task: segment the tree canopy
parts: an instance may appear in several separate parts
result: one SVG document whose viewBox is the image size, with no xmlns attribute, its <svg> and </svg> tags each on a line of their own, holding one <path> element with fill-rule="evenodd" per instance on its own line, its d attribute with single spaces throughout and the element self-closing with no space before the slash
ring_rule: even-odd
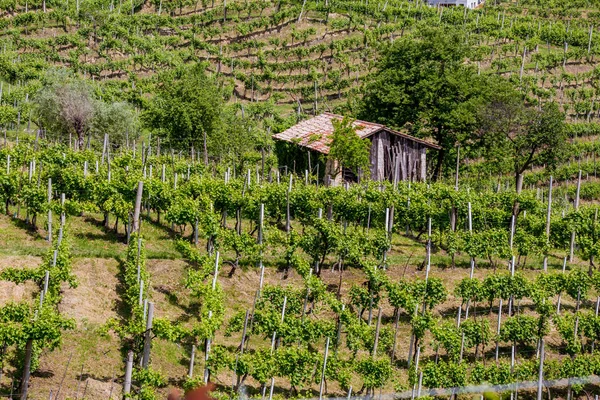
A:
<svg viewBox="0 0 600 400">
<path fill-rule="evenodd" d="M 207 141 L 215 139 L 224 105 L 224 94 L 216 80 L 206 75 L 203 64 L 195 64 L 162 74 L 159 78 L 157 92 L 144 116 L 145 125 L 166 139 L 173 148 L 188 149 L 193 146 L 197 149 L 203 148 L 205 136 Z"/>
<path fill-rule="evenodd" d="M 562 150 L 565 146 L 567 137 L 564 122 L 565 117 L 555 102 L 547 103 L 539 108 L 526 105 L 520 97 L 514 93 L 496 93 L 493 97 L 481 110 L 479 116 L 480 121 L 479 136 L 486 159 L 501 170 L 501 164 L 508 164 L 515 177 L 516 190 L 520 194 L 522 187 L 523 172 L 534 163 L 545 165 L 550 168 L 554 167 L 561 158 Z"/>
<path fill-rule="evenodd" d="M 447 156 L 457 144 L 472 144 L 470 139 L 478 124 L 478 109 L 494 91 L 505 90 L 508 83 L 501 78 L 491 75 L 480 75 L 474 67 L 464 63 L 470 51 L 463 35 L 458 30 L 450 29 L 422 28 L 413 35 L 396 41 L 384 54 L 378 66 L 378 74 L 365 88 L 364 96 L 358 110 L 359 118 L 381 123 L 397 129 L 406 128 L 416 137 L 433 137 L 442 148 L 438 153 L 434 174 L 434 178 L 439 178 Z"/>
<path fill-rule="evenodd" d="M 68 134 L 75 134 L 75 147 L 82 150 L 86 134 L 100 138 L 105 134 L 109 134 L 113 143 L 121 143 L 125 132 L 135 130 L 137 126 L 137 119 L 133 108 L 125 102 L 104 102 L 99 98 L 90 82 L 84 80 L 64 69 L 49 70 L 44 80 L 42 87 L 34 99 L 36 113 L 42 127 L 46 129 L 49 136 L 62 137 Z"/>
</svg>

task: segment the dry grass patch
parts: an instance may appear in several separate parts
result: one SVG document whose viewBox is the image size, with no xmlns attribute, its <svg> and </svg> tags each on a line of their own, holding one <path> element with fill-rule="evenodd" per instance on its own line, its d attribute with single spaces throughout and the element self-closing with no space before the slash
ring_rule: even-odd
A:
<svg viewBox="0 0 600 400">
<path fill-rule="evenodd" d="M 30 391 L 32 400 L 48 400 L 51 389 L 56 394 L 64 377 L 59 397 L 54 400 L 73 399 L 78 391 L 80 399 L 85 392 L 85 398 L 94 399 L 108 399 L 112 389 L 111 399 L 119 399 L 120 395 L 124 365 L 123 357 L 120 353 L 120 344 L 118 339 L 112 335 L 104 335 L 93 327 L 84 324 L 75 331 L 65 332 L 63 336 L 62 347 L 54 351 L 43 353 L 40 360 L 40 368 L 33 374 Z"/>
<path fill-rule="evenodd" d="M 17 285 L 11 282 L 5 281 L 0 281 L 0 306 L 4 305 L 10 302 L 16 302 L 32 300 L 37 290 L 36 286 L 32 281 L 21 285 Z M 6 268 L 29 269 L 37 267 L 42 261 L 40 257 L 26 256 L 2 256 L 0 259 L 0 272 Z"/>
<path fill-rule="evenodd" d="M 108 319 L 117 317 L 116 308 L 118 297 L 116 290 L 118 283 L 118 262 L 113 259 L 91 258 L 82 258 L 73 260 L 73 271 L 77 278 L 78 284 L 77 288 L 69 288 L 65 284 L 62 301 L 59 306 L 60 312 L 67 316 L 75 319 L 78 325 L 88 323 L 93 326 L 103 325 Z"/>
</svg>

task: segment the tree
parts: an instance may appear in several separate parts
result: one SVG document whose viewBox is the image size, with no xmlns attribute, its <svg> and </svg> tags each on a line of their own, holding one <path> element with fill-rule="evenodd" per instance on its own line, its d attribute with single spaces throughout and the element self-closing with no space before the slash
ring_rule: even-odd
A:
<svg viewBox="0 0 600 400">
<path fill-rule="evenodd" d="M 77 139 L 75 144 L 77 149 L 82 149 L 84 145 L 84 138 L 91 126 L 95 111 L 95 100 L 90 85 L 86 82 L 77 78 L 65 70 L 55 70 L 48 73 L 44 87 L 40 90 L 35 98 L 38 116 L 43 126 L 48 129 L 54 134 L 74 133 Z"/>
<path fill-rule="evenodd" d="M 372 358 L 368 358 L 361 360 L 355 365 L 355 369 L 361 377 L 363 382 L 363 388 L 360 392 L 365 389 L 367 390 L 367 397 L 369 394 L 374 395 L 374 389 L 383 387 L 392 376 L 393 372 L 389 359 L 385 358 L 380 358 L 376 359 Z"/>
<path fill-rule="evenodd" d="M 125 143 L 125 135 L 128 131 L 130 138 L 134 138 L 139 128 L 138 119 L 131 105 L 124 102 L 117 102 L 111 103 L 97 102 L 95 108 L 94 117 L 90 129 L 90 133 L 98 139 L 102 138 L 104 134 L 108 134 L 110 139 L 111 143 Z"/>
<path fill-rule="evenodd" d="M 238 172 L 245 173 L 249 164 L 253 167 L 258 163 L 264 164 L 264 170 L 268 170 L 274 164 L 274 158 L 269 155 L 269 149 L 272 145 L 272 140 L 263 128 L 262 130 L 257 119 L 251 113 L 250 109 L 241 112 L 239 105 L 230 105 L 224 107 L 221 112 L 213 134 L 208 137 L 207 150 L 211 155 L 219 158 L 220 162 L 230 163 L 237 167 Z"/>
<path fill-rule="evenodd" d="M 508 163 L 511 167 L 514 174 L 517 194 L 521 193 L 523 181 L 523 172 L 533 164 L 544 164 L 550 168 L 557 164 L 561 158 L 561 152 L 565 145 L 567 136 L 564 123 L 565 117 L 555 102 L 547 103 L 540 109 L 527 106 L 516 91 L 497 92 L 481 111 L 479 116 L 481 121 L 479 136 L 487 159 L 500 165 Z"/>
<path fill-rule="evenodd" d="M 358 176 L 360 172 L 368 172 L 370 141 L 361 139 L 357 133 L 357 128 L 352 125 L 353 120 L 345 116 L 341 121 L 335 120 L 331 120 L 334 127 L 328 158 L 337 163 L 336 175 L 341 171 L 342 167 L 350 169 L 354 174 Z"/>
<path fill-rule="evenodd" d="M 44 79 L 44 85 L 34 98 L 36 112 L 42 127 L 48 129 L 50 136 L 61 137 L 67 133 L 76 134 L 75 148 L 80 150 L 84 148 L 85 135 L 89 135 L 99 139 L 109 133 L 112 143 L 122 143 L 126 132 L 134 133 L 137 128 L 137 117 L 131 106 L 122 102 L 105 102 L 97 98 L 93 88 L 89 82 L 81 79 L 66 70 L 50 70 Z"/>
<path fill-rule="evenodd" d="M 173 147 L 188 149 L 193 146 L 197 149 L 206 148 L 208 141 L 218 140 L 217 133 L 224 101 L 223 93 L 215 80 L 204 73 L 204 64 L 197 64 L 187 67 L 183 67 L 174 71 L 170 71 L 160 76 L 157 93 L 143 117 L 146 126 L 165 138 Z"/>
<path fill-rule="evenodd" d="M 364 96 L 359 106 L 358 113 L 359 118 L 376 121 L 394 128 L 408 128 L 413 135 L 421 137 L 433 137 L 442 148 L 438 153 L 434 174 L 434 180 L 439 177 L 448 154 L 458 143 L 468 143 L 477 126 L 477 110 L 497 87 L 508 85 L 503 79 L 492 75 L 478 75 L 477 70 L 464 62 L 470 50 L 465 43 L 464 33 L 446 28 L 442 30 L 433 28 L 424 28 L 417 31 L 414 36 L 408 36 L 401 40 L 397 40 L 382 56 L 375 79 L 366 85 Z"/>
<path fill-rule="evenodd" d="M 517 315 L 506 320 L 501 328 L 500 339 L 504 341 L 511 342 L 516 345 L 518 343 L 522 345 L 528 344 L 536 340 L 538 331 L 538 325 L 537 320 L 534 316 Z"/>
</svg>

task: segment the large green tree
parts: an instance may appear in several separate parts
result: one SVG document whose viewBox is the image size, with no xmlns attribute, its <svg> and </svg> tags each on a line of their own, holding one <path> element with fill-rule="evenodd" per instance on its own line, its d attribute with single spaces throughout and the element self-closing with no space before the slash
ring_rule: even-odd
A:
<svg viewBox="0 0 600 400">
<path fill-rule="evenodd" d="M 219 84 L 205 73 L 205 64 L 195 64 L 172 71 L 166 72 L 160 76 L 157 92 L 144 116 L 144 121 L 147 126 L 166 139 L 174 148 L 187 149 L 193 146 L 197 149 L 206 148 L 208 142 L 216 139 L 224 103 L 224 94 Z"/>
<path fill-rule="evenodd" d="M 564 123 L 565 117 L 555 102 L 547 103 L 540 107 L 528 106 L 516 91 L 496 92 L 492 98 L 480 111 L 479 117 L 480 121 L 479 138 L 484 150 L 483 154 L 488 162 L 502 170 L 502 165 L 506 165 L 514 174 L 517 194 L 521 192 L 522 188 L 524 171 L 535 163 L 550 168 L 554 167 L 561 159 L 562 151 L 565 147 L 567 136 Z"/>
<path fill-rule="evenodd" d="M 366 85 L 364 95 L 359 107 L 358 114 L 361 119 L 378 122 L 396 128 L 408 128 L 411 134 L 420 137 L 433 137 L 442 148 L 438 153 L 434 174 L 435 180 L 439 177 L 447 156 L 457 144 L 471 144 L 471 137 L 477 126 L 478 109 L 492 92 L 508 84 L 501 78 L 491 75 L 480 75 L 475 67 L 465 62 L 470 50 L 465 41 L 464 34 L 454 29 L 422 28 L 411 35 L 397 41 L 385 51 L 379 65 L 375 79 Z"/>
</svg>

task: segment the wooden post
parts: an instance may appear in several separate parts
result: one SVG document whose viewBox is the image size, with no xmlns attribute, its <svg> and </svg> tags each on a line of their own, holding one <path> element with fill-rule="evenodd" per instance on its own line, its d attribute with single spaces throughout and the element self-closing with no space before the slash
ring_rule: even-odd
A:
<svg viewBox="0 0 600 400">
<path fill-rule="evenodd" d="M 411 335 L 409 345 L 409 349 L 407 362 L 407 366 L 410 367 L 412 361 L 413 349 L 415 337 L 414 338 L 414 333 L 411 333 Z M 415 309 L 414 314 L 416 315 L 418 311 L 418 305 L 415 305 Z"/>
<path fill-rule="evenodd" d="M 520 69 L 519 82 L 521 83 L 523 75 L 525 63 L 525 60 L 527 51 L 527 47 L 525 46 L 523 51 L 521 67 Z"/>
<path fill-rule="evenodd" d="M 240 346 L 240 355 L 243 355 L 245 346 L 246 338 L 246 334 L 248 326 L 249 312 L 249 310 L 246 310 L 242 336 Z M 236 387 L 239 387 L 240 383 L 240 377 L 237 373 L 237 367 L 238 357 L 236 357 L 236 367 L 234 371 L 236 376 L 236 384 L 235 382 Z"/>
<path fill-rule="evenodd" d="M 47 238 L 48 242 L 52 243 L 52 212 L 51 207 L 48 208 L 48 216 L 47 227 L 48 231 L 48 236 Z M 49 206 L 51 205 L 52 197 L 52 180 L 50 177 L 48 180 L 48 204 Z"/>
<path fill-rule="evenodd" d="M 515 372 L 514 371 L 514 369 L 516 358 L 515 346 L 514 343 L 511 346 L 511 373 Z"/>
<path fill-rule="evenodd" d="M 581 182 L 582 171 L 580 170 L 579 169 L 576 195 L 575 204 L 575 211 L 578 211 L 579 205 L 580 194 Z M 573 231 L 571 235 L 569 261 L 572 262 L 574 257 L 574 252 L 575 232 Z"/>
<path fill-rule="evenodd" d="M 264 203 L 261 203 L 260 206 L 259 218 L 258 235 L 258 244 L 262 244 L 263 243 L 263 239 L 264 219 Z"/>
<path fill-rule="evenodd" d="M 408 220 L 407 219 L 406 232 L 406 236 L 409 236 L 411 232 L 410 231 L 410 224 Z M 407 197 L 407 212 L 410 208 L 410 193 Z M 408 189 L 410 192 L 410 181 L 408 185 Z"/>
<path fill-rule="evenodd" d="M 138 302 L 141 307 L 143 303 L 144 281 L 143 278 L 142 280 L 141 278 L 140 280 L 139 297 Z"/>
<path fill-rule="evenodd" d="M 472 232 L 472 209 L 471 202 L 468 202 L 468 227 L 469 233 L 471 236 Z M 475 262 L 475 258 L 471 256 L 470 261 L 470 268 L 471 266 L 470 273 L 470 278 L 473 279 L 474 274 Z M 468 306 L 467 308 L 467 314 L 468 312 Z"/>
<path fill-rule="evenodd" d="M 65 193 L 61 193 L 61 194 L 60 198 L 62 211 L 61 212 L 61 221 L 60 219 L 61 230 L 64 225 L 66 221 L 66 215 L 64 211 L 65 201 L 66 203 L 66 198 Z M 60 245 L 60 241 L 59 239 L 59 243 Z"/>
<path fill-rule="evenodd" d="M 149 360 L 151 347 L 152 333 L 152 328 L 154 309 L 154 303 L 149 301 L 148 306 L 148 315 L 146 323 L 146 329 L 144 341 L 143 355 L 142 364 L 142 368 L 147 369 L 149 364 Z"/>
<path fill-rule="evenodd" d="M 343 325 L 341 318 L 341 313 L 339 318 L 338 316 L 338 325 L 336 337 L 335 350 L 335 354 L 337 354 L 337 352 L 341 338 L 342 327 Z M 345 306 L 343 303 L 342 306 L 341 312 L 344 312 L 345 308 Z"/>
<path fill-rule="evenodd" d="M 247 329 L 249 316 L 249 310 L 247 310 L 245 316 L 244 325 L 243 330 L 241 343 L 240 350 L 240 354 L 243 354 L 244 350 L 244 346 L 246 338 Z"/>
<path fill-rule="evenodd" d="M 464 349 L 465 334 L 463 330 L 461 338 L 461 343 L 460 352 L 459 361 L 462 362 Z"/>
<path fill-rule="evenodd" d="M 286 194 L 286 233 L 288 233 L 289 234 L 291 230 L 290 217 L 290 191 L 288 190 Z M 291 180 L 291 175 L 290 178 Z"/>
<path fill-rule="evenodd" d="M 192 379 L 194 370 L 195 356 L 196 346 L 194 345 L 192 345 L 189 368 L 188 373 L 188 378 Z"/>
<path fill-rule="evenodd" d="M 216 254 L 215 267 L 213 279 L 212 284 L 212 288 L 213 292 L 216 288 L 216 285 L 218 276 L 219 266 L 219 251 L 217 251 Z"/>
<path fill-rule="evenodd" d="M 513 245 L 515 229 L 515 218 L 516 220 L 514 213 L 511 217 L 510 232 L 509 245 L 511 250 L 513 249 Z"/>
<path fill-rule="evenodd" d="M 374 358 L 376 357 L 378 345 L 379 337 L 381 323 L 382 313 L 382 309 L 383 308 L 379 307 L 378 314 L 378 316 L 376 328 L 375 337 L 372 357 Z"/>
<path fill-rule="evenodd" d="M 282 306 L 281 323 L 285 322 L 284 321 L 286 308 L 287 302 L 287 296 L 284 296 L 284 301 Z"/>
<path fill-rule="evenodd" d="M 274 388 L 274 376 L 273 378 L 272 376 L 271 381 L 269 396 L 269 400 L 272 400 Z"/>
<path fill-rule="evenodd" d="M 431 244 L 432 246 L 431 239 L 431 228 L 432 220 L 430 216 L 428 219 L 428 235 L 426 251 L 427 262 L 426 266 L 426 270 L 425 283 L 427 285 L 429 275 L 431 266 Z M 425 310 L 425 302 L 423 305 L 423 310 Z"/>
<path fill-rule="evenodd" d="M 503 299 L 500 299 L 499 304 L 499 308 L 497 322 L 497 336 L 501 335 L 500 334 L 501 324 L 502 311 L 502 307 Z M 499 341 L 497 338 L 496 342 L 495 357 L 495 361 L 498 362 L 499 354 Z"/>
<path fill-rule="evenodd" d="M 105 134 L 104 137 L 102 155 L 101 160 L 101 164 L 104 164 L 105 160 L 108 143 L 108 134 Z"/>
<path fill-rule="evenodd" d="M 548 200 L 546 220 L 546 238 L 548 244 L 550 235 L 550 222 L 551 218 L 552 200 L 553 177 L 551 175 L 550 178 L 548 197 Z M 543 268 L 544 272 L 547 272 L 548 260 L 548 254 L 545 254 L 543 262 Z"/>
<path fill-rule="evenodd" d="M 397 337 L 399 325 L 399 319 L 400 313 L 399 308 L 396 308 L 396 311 L 394 337 L 393 345 L 391 355 L 391 360 L 392 364 L 394 363 L 396 347 L 397 343 Z"/>
<path fill-rule="evenodd" d="M 260 274 L 259 285 L 259 292 L 263 290 L 262 289 L 264 282 L 264 266 L 262 260 L 260 260 L 259 263 Z"/>
<path fill-rule="evenodd" d="M 137 253 L 137 257 L 136 261 L 137 267 L 137 281 L 138 285 L 140 283 L 141 275 L 141 271 L 140 260 L 142 243 L 142 239 L 140 238 L 138 238 Z"/>
<path fill-rule="evenodd" d="M 559 293 L 557 301 L 557 311 L 556 311 L 558 315 L 560 314 L 561 306 L 561 293 Z M 563 275 L 565 273 L 567 261 L 567 257 L 565 256 L 563 260 L 563 264 L 562 273 Z"/>
<path fill-rule="evenodd" d="M 389 237 L 389 226 L 390 210 L 391 209 L 387 208 L 385 210 L 385 223 L 384 227 L 386 235 L 386 237 L 390 238 Z M 382 263 L 385 270 L 385 264 L 387 257 L 387 248 L 383 253 L 383 258 Z"/>
<path fill-rule="evenodd" d="M 595 309 L 595 317 L 597 318 L 599 313 L 600 303 L 600 296 L 598 296 L 597 299 Z M 594 352 L 595 344 L 595 339 L 592 343 L 591 348 L 592 353 Z"/>
<path fill-rule="evenodd" d="M 130 350 L 128 352 L 126 364 L 124 383 L 123 393 L 125 398 L 127 398 L 131 390 L 132 379 L 133 363 L 133 352 L 134 351 Z"/>
<path fill-rule="evenodd" d="M 43 288 L 40 294 L 40 307 L 42 307 L 44 301 L 47 294 L 49 282 L 49 272 L 50 271 L 46 270 L 45 273 L 44 283 Z M 54 259 L 53 266 L 55 266 L 56 262 L 57 250 L 55 250 L 54 253 Z"/>
<path fill-rule="evenodd" d="M 326 343 L 324 359 L 324 362 L 322 370 L 321 380 L 320 385 L 319 400 L 322 400 L 323 396 L 324 386 L 325 374 L 326 370 L 327 362 L 329 347 L 330 340 L 327 336 Z"/>
<path fill-rule="evenodd" d="M 33 340 L 29 338 L 26 344 L 23 377 L 21 385 L 21 400 L 27 400 L 29 384 L 31 363 L 33 347 Z"/>
<path fill-rule="evenodd" d="M 140 217 L 141 204 L 143 189 L 143 181 L 139 181 L 138 186 L 135 203 L 134 216 L 133 227 L 133 231 L 139 233 L 140 223 L 139 221 Z"/>
</svg>

